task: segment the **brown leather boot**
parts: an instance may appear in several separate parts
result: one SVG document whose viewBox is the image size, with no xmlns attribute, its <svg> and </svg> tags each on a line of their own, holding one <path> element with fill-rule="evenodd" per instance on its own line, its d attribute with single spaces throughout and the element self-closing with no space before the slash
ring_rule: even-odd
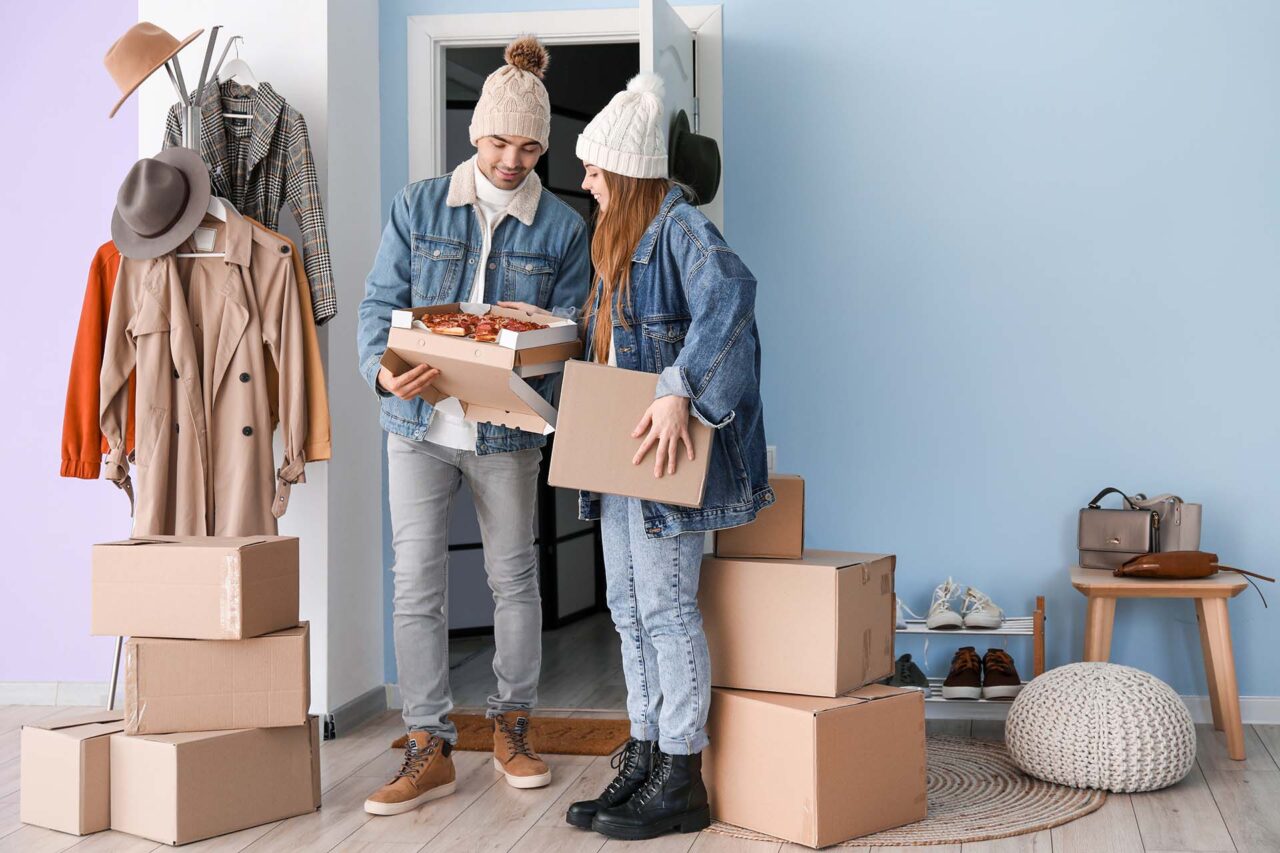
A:
<svg viewBox="0 0 1280 853">
<path fill-rule="evenodd" d="M 448 742 L 425 731 L 412 731 L 407 735 L 404 762 L 396 776 L 367 799 L 364 805 L 365 812 L 376 815 L 394 815 L 409 811 L 426 802 L 452 794 L 456 786 L 456 773 L 451 757 L 452 747 Z"/>
<path fill-rule="evenodd" d="M 535 753 L 528 740 L 529 712 L 524 710 L 513 710 L 494 718 L 494 768 L 505 775 L 507 783 L 516 788 L 536 788 L 548 785 L 551 780 L 551 771 L 543 760 Z"/>
</svg>

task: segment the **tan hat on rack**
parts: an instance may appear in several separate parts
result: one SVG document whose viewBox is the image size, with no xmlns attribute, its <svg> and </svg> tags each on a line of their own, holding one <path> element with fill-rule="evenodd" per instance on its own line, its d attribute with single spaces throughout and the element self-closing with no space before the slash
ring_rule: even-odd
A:
<svg viewBox="0 0 1280 853">
<path fill-rule="evenodd" d="M 123 95 L 108 114 L 113 117 L 130 95 L 151 75 L 182 49 L 204 32 L 203 28 L 196 31 L 180 42 L 167 31 L 150 22 L 141 22 L 134 25 L 112 45 L 104 58 L 104 65 Z"/>
<path fill-rule="evenodd" d="M 152 158 L 143 158 L 133 165 L 120 188 L 111 224 L 112 239 L 123 257 L 137 259 L 156 258 L 175 249 L 193 234 L 207 212 L 211 191 L 208 169 L 194 150 L 175 147 L 163 151 Z"/>
</svg>

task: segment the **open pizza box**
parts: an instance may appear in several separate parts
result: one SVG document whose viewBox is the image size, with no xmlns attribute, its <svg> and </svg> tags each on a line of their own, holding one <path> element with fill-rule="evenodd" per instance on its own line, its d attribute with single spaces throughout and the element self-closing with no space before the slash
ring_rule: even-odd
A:
<svg viewBox="0 0 1280 853">
<path fill-rule="evenodd" d="M 396 376 L 422 363 L 441 370 L 438 379 L 419 396 L 433 405 L 451 396 L 458 400 L 468 421 L 496 424 L 545 435 L 555 430 L 556 410 L 525 380 L 563 371 L 565 362 L 581 352 L 578 325 L 573 321 L 547 314 L 533 313 L 476 303 L 453 303 L 393 311 L 387 346 L 381 364 Z M 493 314 L 544 324 L 547 328 L 519 332 L 503 329 L 494 343 L 434 333 L 419 321 L 425 314 L 461 312 L 483 315 Z"/>
</svg>

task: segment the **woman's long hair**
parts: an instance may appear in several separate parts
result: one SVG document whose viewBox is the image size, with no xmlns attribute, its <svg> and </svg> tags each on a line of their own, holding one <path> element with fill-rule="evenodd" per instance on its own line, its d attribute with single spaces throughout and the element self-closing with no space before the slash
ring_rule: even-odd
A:
<svg viewBox="0 0 1280 853">
<path fill-rule="evenodd" d="M 623 309 L 630 301 L 630 278 L 632 257 L 645 230 L 657 215 L 672 183 L 664 178 L 640 179 L 601 170 L 609 193 L 608 207 L 598 212 L 591 244 L 591 259 L 595 272 L 595 280 L 588 296 L 585 308 L 588 319 L 598 311 L 591 343 L 595 362 L 607 363 L 614 316 L 618 317 L 624 326 L 629 328 L 627 314 Z"/>
</svg>

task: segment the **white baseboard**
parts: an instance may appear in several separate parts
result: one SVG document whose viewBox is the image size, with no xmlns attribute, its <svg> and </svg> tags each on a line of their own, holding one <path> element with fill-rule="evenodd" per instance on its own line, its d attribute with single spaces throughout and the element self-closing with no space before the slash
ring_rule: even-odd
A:
<svg viewBox="0 0 1280 853">
<path fill-rule="evenodd" d="M 107 682 L 0 682 L 0 705 L 100 706 L 105 708 L 109 686 Z"/>
</svg>

